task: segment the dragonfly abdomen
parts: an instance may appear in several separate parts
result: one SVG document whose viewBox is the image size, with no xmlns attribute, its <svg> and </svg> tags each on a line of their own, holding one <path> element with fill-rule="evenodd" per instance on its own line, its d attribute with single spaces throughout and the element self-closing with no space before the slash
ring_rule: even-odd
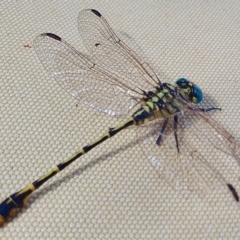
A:
<svg viewBox="0 0 240 240">
<path fill-rule="evenodd" d="M 136 124 L 134 118 L 131 117 L 127 120 L 121 124 L 113 128 L 110 128 L 109 131 L 99 138 L 84 147 L 78 151 L 68 159 L 59 164 L 54 168 L 26 187 L 19 191 L 6 198 L 0 205 L 0 227 L 4 223 L 7 217 L 11 217 L 15 215 L 17 211 L 23 207 L 28 201 L 32 193 L 55 175 L 60 172 L 68 166 L 77 159 L 91 150 L 106 140 L 110 138 L 122 130 L 128 127 Z"/>
</svg>

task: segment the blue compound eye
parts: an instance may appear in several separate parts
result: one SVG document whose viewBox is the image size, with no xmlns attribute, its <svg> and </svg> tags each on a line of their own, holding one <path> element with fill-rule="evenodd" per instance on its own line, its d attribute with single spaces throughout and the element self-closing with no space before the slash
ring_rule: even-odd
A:
<svg viewBox="0 0 240 240">
<path fill-rule="evenodd" d="M 185 93 L 186 98 L 187 98 L 192 102 L 196 104 L 200 103 L 201 102 L 203 98 L 203 94 L 200 88 L 196 85 L 189 81 L 189 80 L 185 78 L 181 78 L 176 81 L 177 86 Z"/>
<path fill-rule="evenodd" d="M 201 102 L 203 98 L 203 94 L 201 90 L 198 86 L 194 85 L 193 88 L 193 96 L 192 101 L 196 104 L 200 103 Z"/>
</svg>

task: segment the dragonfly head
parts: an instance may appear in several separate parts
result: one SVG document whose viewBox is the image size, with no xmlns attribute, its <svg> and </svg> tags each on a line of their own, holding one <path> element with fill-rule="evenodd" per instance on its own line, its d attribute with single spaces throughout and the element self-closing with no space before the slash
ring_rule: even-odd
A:
<svg viewBox="0 0 240 240">
<path fill-rule="evenodd" d="M 203 94 L 200 88 L 196 85 L 185 78 L 181 78 L 177 80 L 176 83 L 178 87 L 179 88 L 183 91 L 188 100 L 195 104 L 197 104 L 201 102 L 203 98 Z"/>
</svg>

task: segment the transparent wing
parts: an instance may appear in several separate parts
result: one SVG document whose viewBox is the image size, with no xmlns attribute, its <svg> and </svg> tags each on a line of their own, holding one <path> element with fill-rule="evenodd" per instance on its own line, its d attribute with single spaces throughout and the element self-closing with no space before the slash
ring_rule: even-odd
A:
<svg viewBox="0 0 240 240">
<path fill-rule="evenodd" d="M 141 142 L 142 148 L 148 159 L 164 180 L 175 189 L 189 193 L 193 191 L 198 193 L 201 196 L 213 190 L 230 190 L 236 199 L 236 192 L 228 186 L 229 183 L 221 173 L 228 163 L 234 159 L 240 166 L 240 143 L 212 118 L 210 117 L 208 112 L 203 112 L 197 108 L 186 108 L 184 114 L 179 113 L 178 118 L 178 126 L 177 131 L 174 127 L 174 118 L 170 118 L 161 140 L 160 145 L 155 144 L 158 138 L 162 129 L 163 124 L 163 120 L 154 122 L 139 128 L 138 133 L 143 137 Z M 179 148 L 178 153 L 174 132 L 177 133 Z"/>
<path fill-rule="evenodd" d="M 120 115 L 125 114 L 136 104 L 136 100 L 134 100 L 132 92 L 115 77 L 105 70 L 101 68 L 96 64 L 87 56 L 79 52 L 59 37 L 53 34 L 45 33 L 35 37 L 34 46 L 35 50 L 41 61 L 45 67 L 62 87 L 76 99 L 85 104 L 96 109 L 112 115 Z M 135 98 L 140 98 L 140 95 L 134 93 Z"/>
<path fill-rule="evenodd" d="M 34 42 L 34 47 L 42 63 L 62 87 L 74 97 L 81 102 L 100 111 L 113 115 L 124 115 L 134 106 L 135 106 L 142 97 L 142 90 L 146 91 L 153 90 L 157 83 L 160 83 L 156 75 L 149 65 L 145 62 L 132 50 L 118 38 L 101 14 L 95 10 L 85 10 L 79 13 L 79 30 L 86 46 L 91 53 L 91 57 L 79 52 L 62 39 L 54 34 L 46 33 L 37 36 Z"/>
<path fill-rule="evenodd" d="M 140 89 L 146 91 L 152 90 L 160 81 L 155 73 L 151 68 L 148 63 L 144 61 L 130 48 L 122 41 L 118 37 L 108 23 L 98 11 L 91 9 L 87 9 L 89 10 L 84 10 L 79 13 L 78 22 L 78 26 L 79 32 L 86 47 L 91 54 L 91 57 L 93 57 L 95 63 L 105 69 L 112 74 L 118 78 L 122 80 L 120 81 L 130 89 L 137 91 Z"/>
</svg>

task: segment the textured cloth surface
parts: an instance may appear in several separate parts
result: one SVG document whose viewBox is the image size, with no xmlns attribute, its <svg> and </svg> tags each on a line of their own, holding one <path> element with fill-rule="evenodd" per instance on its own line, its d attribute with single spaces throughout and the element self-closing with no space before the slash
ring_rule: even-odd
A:
<svg viewBox="0 0 240 240">
<path fill-rule="evenodd" d="M 44 68 L 34 51 L 33 40 L 40 33 L 51 32 L 60 36 L 80 51 L 86 51 L 79 36 L 77 28 L 77 17 L 80 10 L 88 8 L 98 9 L 117 33 L 131 38 L 139 50 L 155 68 L 157 72 L 163 72 L 173 81 L 180 77 L 187 77 L 202 88 L 209 103 L 221 107 L 222 111 L 213 115 L 231 133 L 237 138 L 240 136 L 240 109 L 239 105 L 240 95 L 239 85 L 240 81 L 240 15 L 240 5 L 238 1 L 71 1 L 10 1 L 0 1 L 0 111 L 0 197 L 1 201 L 11 194 L 22 188 L 68 157 L 80 148 L 101 135 L 109 128 L 119 123 L 119 119 L 103 114 L 81 105 L 61 88 Z M 27 204 L 14 219 L 10 219 L 0 230 L 0 239 L 240 239 L 240 208 L 228 192 L 207 194 L 204 198 L 199 198 L 194 192 L 187 196 L 172 189 L 156 172 L 143 154 L 139 145 L 135 144 L 131 132 L 126 130 L 107 141 L 77 161 L 34 193 Z M 240 190 L 240 175 L 239 166 L 234 162 L 227 162 L 221 169 L 221 174 L 228 179 Z"/>
</svg>

